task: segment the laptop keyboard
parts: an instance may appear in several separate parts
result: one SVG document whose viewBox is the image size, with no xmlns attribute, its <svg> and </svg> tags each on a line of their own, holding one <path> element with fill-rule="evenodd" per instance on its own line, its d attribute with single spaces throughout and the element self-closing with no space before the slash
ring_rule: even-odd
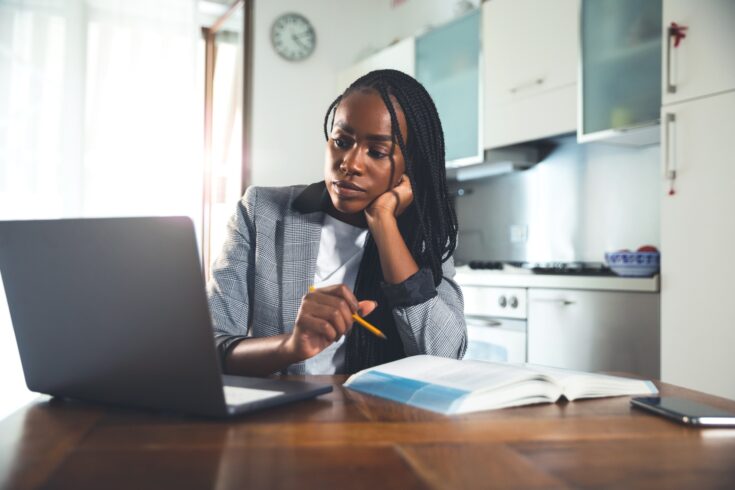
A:
<svg viewBox="0 0 735 490">
<path fill-rule="evenodd" d="M 225 385 L 224 390 L 225 400 L 227 405 L 240 405 L 261 400 L 270 398 L 284 394 L 282 391 L 266 390 L 229 386 Z"/>
</svg>

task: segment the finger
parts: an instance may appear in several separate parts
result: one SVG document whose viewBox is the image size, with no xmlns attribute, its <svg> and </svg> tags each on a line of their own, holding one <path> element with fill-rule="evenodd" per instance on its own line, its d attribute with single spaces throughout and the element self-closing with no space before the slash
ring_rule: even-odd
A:
<svg viewBox="0 0 735 490">
<path fill-rule="evenodd" d="M 407 189 L 408 191 L 412 191 L 412 185 L 410 179 L 408 175 L 404 173 L 401 177 L 398 187 L 402 188 L 403 189 Z"/>
<path fill-rule="evenodd" d="M 324 319 L 307 313 L 305 313 L 302 317 L 301 327 L 310 334 L 314 334 L 325 339 L 330 343 L 336 341 L 339 337 L 337 330 L 331 323 Z"/>
<path fill-rule="evenodd" d="M 348 327 L 351 323 L 351 315 L 356 312 L 357 308 L 353 308 L 348 301 L 341 297 L 323 293 L 320 294 L 315 294 L 311 296 L 309 301 L 323 305 L 328 305 L 331 309 L 339 312 L 345 320 Z M 318 291 L 314 292 L 318 293 Z"/>
<path fill-rule="evenodd" d="M 339 296 L 332 295 L 324 291 L 327 288 L 317 289 L 312 286 L 309 293 L 303 298 L 302 303 L 305 303 L 309 305 L 314 304 L 328 305 L 330 307 L 335 310 L 339 310 L 345 318 L 349 318 L 356 309 L 346 300 Z"/>
<path fill-rule="evenodd" d="M 401 195 L 405 197 L 412 198 L 413 194 L 412 186 L 410 180 L 408 176 L 404 174 L 403 180 L 400 184 L 397 189 L 401 194 Z"/>
<path fill-rule="evenodd" d="M 357 299 L 354 295 L 352 291 L 344 284 L 338 284 L 329 286 L 316 290 L 316 292 L 322 292 L 331 296 L 343 299 L 346 302 L 352 313 L 354 313 L 357 311 L 358 303 Z"/>
<path fill-rule="evenodd" d="M 400 215 L 413 201 L 414 197 L 410 180 L 408 176 L 404 174 L 401 184 L 395 189 L 399 196 L 399 203 L 397 207 L 397 214 Z"/>
<path fill-rule="evenodd" d="M 344 334 L 353 321 L 350 311 L 346 306 L 341 309 L 329 305 L 313 302 L 307 306 L 307 311 L 305 312 L 313 317 L 322 319 L 328 322 L 334 327 L 338 334 L 338 337 Z"/>
<path fill-rule="evenodd" d="M 363 317 L 368 315 L 374 311 L 377 308 L 378 304 L 376 301 L 368 300 L 364 300 L 359 302 L 358 314 Z"/>
</svg>

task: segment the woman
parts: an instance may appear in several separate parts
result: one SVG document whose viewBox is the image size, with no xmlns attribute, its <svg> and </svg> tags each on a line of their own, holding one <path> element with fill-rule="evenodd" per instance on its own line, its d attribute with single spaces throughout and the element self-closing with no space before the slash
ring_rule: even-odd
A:
<svg viewBox="0 0 735 490">
<path fill-rule="evenodd" d="M 452 257 L 457 237 L 456 217 L 447 192 L 442 128 L 434 103 L 422 85 L 413 78 L 396 70 L 377 70 L 358 79 L 328 107 L 324 122 L 326 140 L 325 180 L 311 185 L 276 188 L 249 187 L 229 225 L 228 239 L 214 267 L 208 290 L 217 346 L 226 372 L 243 375 L 267 375 L 277 371 L 293 374 L 351 373 L 410 355 L 425 354 L 461 358 L 467 346 L 461 290 L 452 280 L 454 270 Z M 384 340 L 361 327 L 352 328 L 352 313 L 359 313 L 388 337 Z"/>
</svg>

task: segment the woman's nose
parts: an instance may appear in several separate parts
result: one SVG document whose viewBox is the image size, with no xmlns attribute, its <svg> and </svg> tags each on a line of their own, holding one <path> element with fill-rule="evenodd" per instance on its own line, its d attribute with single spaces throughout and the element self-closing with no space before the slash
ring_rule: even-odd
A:
<svg viewBox="0 0 735 490">
<path fill-rule="evenodd" d="M 343 159 L 342 163 L 340 166 L 346 174 L 355 174 L 359 175 L 363 173 L 364 167 L 364 163 L 360 154 L 359 148 L 356 144 L 346 152 Z"/>
</svg>

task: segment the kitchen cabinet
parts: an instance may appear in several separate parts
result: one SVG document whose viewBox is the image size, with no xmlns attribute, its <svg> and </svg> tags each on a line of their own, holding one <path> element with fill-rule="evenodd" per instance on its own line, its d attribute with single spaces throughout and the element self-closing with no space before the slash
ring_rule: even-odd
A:
<svg viewBox="0 0 735 490">
<path fill-rule="evenodd" d="M 579 0 L 557 0 L 540 2 L 536 0 L 493 0 L 482 3 L 482 47 L 484 100 L 483 118 L 484 148 L 493 148 L 577 131 L 577 89 Z"/>
<path fill-rule="evenodd" d="M 338 77 L 338 89 L 340 93 L 346 89 L 353 81 L 371 71 L 379 69 L 396 69 L 415 77 L 415 37 L 409 37 L 394 44 L 347 68 L 339 72 Z"/>
<path fill-rule="evenodd" d="M 667 179 L 661 194 L 661 222 L 662 380 L 725 397 L 735 399 L 735 357 L 732 350 L 735 345 L 732 299 L 734 268 L 732 257 L 735 240 L 735 221 L 732 216 L 735 206 L 735 160 L 731 143 L 735 130 L 735 90 L 725 93 L 667 105 L 662 108 L 662 157 Z M 723 64 L 735 67 L 735 59 L 731 55 Z M 730 17 L 731 29 L 735 30 L 735 17 Z M 692 86 L 706 86 L 693 80 Z M 674 195 L 669 193 L 672 184 Z"/>
<path fill-rule="evenodd" d="M 659 378 L 660 331 L 659 326 L 660 312 L 659 295 L 652 293 L 637 293 L 530 288 L 528 295 L 528 363 L 538 364 L 585 371 L 618 371 L 632 373 L 651 378 Z"/>
<path fill-rule="evenodd" d="M 416 77 L 424 86 L 432 97 L 439 113 L 444 134 L 447 166 L 457 166 L 481 162 L 483 158 L 483 149 L 481 140 L 480 121 L 480 11 L 477 9 L 420 36 L 416 40 Z"/>
<path fill-rule="evenodd" d="M 527 359 L 526 304 L 527 290 L 523 288 L 500 288 L 465 285 L 462 288 L 467 329 L 467 350 L 463 358 L 499 362 L 513 362 L 524 363 Z"/>
<path fill-rule="evenodd" d="M 578 133 L 578 142 L 601 140 L 612 143 L 641 146 L 659 142 L 659 117 L 661 98 L 662 6 L 660 0 L 583 0 L 581 14 L 580 107 Z"/>
<path fill-rule="evenodd" d="M 664 43 L 662 84 L 663 104 L 670 104 L 735 89 L 735 66 L 733 62 L 735 42 L 735 3 L 731 0 L 702 0 L 694 2 L 690 0 L 663 0 L 663 19 Z M 671 28 L 673 24 L 685 27 L 685 37 L 680 39 L 677 47 L 675 30 Z"/>
</svg>

